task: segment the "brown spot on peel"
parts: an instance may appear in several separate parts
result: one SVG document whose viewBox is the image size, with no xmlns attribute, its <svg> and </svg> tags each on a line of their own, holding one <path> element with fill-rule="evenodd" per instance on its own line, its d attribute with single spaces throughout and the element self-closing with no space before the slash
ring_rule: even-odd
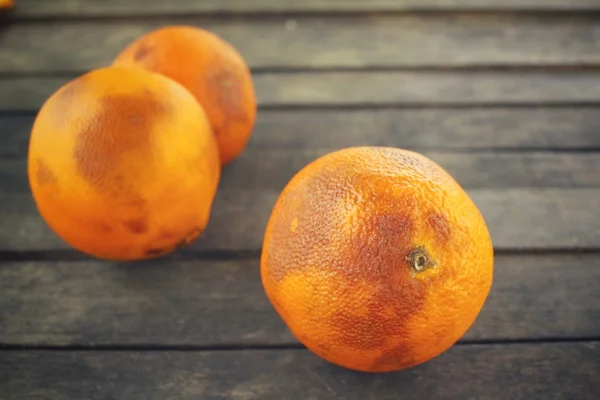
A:
<svg viewBox="0 0 600 400">
<path fill-rule="evenodd" d="M 352 348 L 371 350 L 384 347 L 391 338 L 396 341 L 395 347 L 387 351 L 377 363 L 385 363 L 389 360 L 399 359 L 399 351 L 405 356 L 411 354 L 411 347 L 404 337 L 403 333 L 410 318 L 422 309 L 426 295 L 426 288 L 423 283 L 410 280 L 404 259 L 410 250 L 414 224 L 410 216 L 401 214 L 381 214 L 368 217 L 363 223 L 364 228 L 349 243 L 350 250 L 337 266 L 346 279 L 374 282 L 370 286 L 378 289 L 373 295 L 364 298 L 364 305 L 369 312 L 364 316 L 349 314 L 342 311 L 335 314 L 330 323 L 339 336 L 337 342 Z"/>
<path fill-rule="evenodd" d="M 374 361 L 373 365 L 373 369 L 378 370 L 383 370 L 396 369 L 400 366 L 405 366 L 412 365 L 416 357 L 410 353 L 410 349 L 405 345 L 399 345 L 387 351 L 386 351 L 379 357 Z"/>
<path fill-rule="evenodd" d="M 152 50 L 148 45 L 141 43 L 136 50 L 133 55 L 133 59 L 136 61 L 140 61 L 146 58 L 152 51 Z"/>
<path fill-rule="evenodd" d="M 142 234 L 148 231 L 148 221 L 144 219 L 134 219 L 136 220 L 131 220 L 124 222 L 124 226 L 133 233 L 136 234 Z"/>
<path fill-rule="evenodd" d="M 213 101 L 216 103 L 217 108 L 224 111 L 224 117 L 218 127 L 213 125 L 214 134 L 218 137 L 222 132 L 227 131 L 230 124 L 234 121 L 240 121 L 242 124 L 247 122 L 248 116 L 244 111 L 242 103 L 244 99 L 242 90 L 236 74 L 229 71 L 224 67 L 219 65 L 219 69 L 206 79 L 211 92 L 215 94 Z"/>
<path fill-rule="evenodd" d="M 145 254 L 149 256 L 157 256 L 169 253 L 170 252 L 176 247 L 172 246 L 168 246 L 170 247 L 154 248 L 150 248 L 145 251 Z"/>
<path fill-rule="evenodd" d="M 99 111 L 95 118 L 88 121 L 77 134 L 73 156 L 79 172 L 89 183 L 101 191 L 110 192 L 115 195 L 123 195 L 123 191 L 130 189 L 126 178 L 128 171 L 119 171 L 119 164 L 124 156 L 133 152 L 145 152 L 152 148 L 152 130 L 156 119 L 169 112 L 168 104 L 152 96 L 111 96 L 103 99 L 99 105 Z"/>
<path fill-rule="evenodd" d="M 38 159 L 37 162 L 37 168 L 36 179 L 39 185 L 44 185 L 54 183 L 57 179 L 54 173 L 42 160 Z"/>
<path fill-rule="evenodd" d="M 201 233 L 203 229 L 201 228 L 194 228 L 189 234 L 185 236 L 185 238 L 172 245 L 161 247 L 154 248 L 150 248 L 145 251 L 146 255 L 153 256 L 157 256 L 170 253 L 176 250 L 186 246 L 193 242 L 197 238 L 198 238 Z"/>
<path fill-rule="evenodd" d="M 112 229 L 108 224 L 102 223 L 97 223 L 96 226 L 99 231 L 104 233 L 108 233 L 112 231 Z"/>
<path fill-rule="evenodd" d="M 410 246 L 414 225 L 410 217 L 402 214 L 383 214 L 366 217 L 362 224 L 363 228 L 356 237 L 352 238 L 349 248 L 349 257 L 343 263 L 353 265 L 360 279 L 368 279 L 385 281 L 395 276 L 398 272 L 398 264 Z"/>
<path fill-rule="evenodd" d="M 433 213 L 428 216 L 427 220 L 428 224 L 433 230 L 435 234 L 435 239 L 437 243 L 442 245 L 449 241 L 451 236 L 451 230 L 450 225 L 447 218 L 443 214 L 439 213 Z"/>
</svg>

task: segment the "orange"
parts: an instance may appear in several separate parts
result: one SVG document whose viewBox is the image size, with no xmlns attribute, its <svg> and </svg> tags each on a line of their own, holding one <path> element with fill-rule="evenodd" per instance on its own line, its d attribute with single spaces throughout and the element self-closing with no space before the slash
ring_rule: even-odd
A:
<svg viewBox="0 0 600 400">
<path fill-rule="evenodd" d="M 493 271 L 493 247 L 485 221 L 474 203 L 454 179 L 437 164 L 420 154 L 402 149 L 379 147 L 355 147 L 329 153 L 312 162 L 297 173 L 283 190 L 272 211 L 265 233 L 261 264 L 262 283 L 269 300 L 292 332 L 306 347 L 324 359 L 345 368 L 370 372 L 393 371 L 418 365 L 438 356 L 465 334 L 481 310 L 491 286 Z"/>
<path fill-rule="evenodd" d="M 130 260 L 157 257 L 189 243 L 201 234 L 207 224 L 220 175 L 220 167 L 216 142 L 202 108 L 190 93 L 179 84 L 163 76 L 144 70 L 120 67 L 108 67 L 94 70 L 67 83 L 48 98 L 37 115 L 31 133 L 28 157 L 28 173 L 31 190 L 41 216 L 55 232 L 73 247 L 94 257 L 117 260 Z"/>
<path fill-rule="evenodd" d="M 114 60 L 114 65 L 138 66 L 167 76 L 177 81 L 190 90 L 206 111 L 218 143 L 222 165 L 227 164 L 239 155 L 247 145 L 255 123 L 257 108 L 253 83 L 250 71 L 244 59 L 232 45 L 213 33 L 199 28 L 188 26 L 167 26 L 147 33 L 128 45 Z"/>
<path fill-rule="evenodd" d="M 0 0 L 0 9 L 5 9 L 3 8 L 10 9 L 14 6 L 14 0 Z"/>
</svg>

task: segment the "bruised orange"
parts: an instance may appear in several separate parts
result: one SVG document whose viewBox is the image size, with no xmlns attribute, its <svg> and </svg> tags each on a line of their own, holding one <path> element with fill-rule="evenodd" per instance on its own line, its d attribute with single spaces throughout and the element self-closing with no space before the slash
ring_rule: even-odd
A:
<svg viewBox="0 0 600 400">
<path fill-rule="evenodd" d="M 76 249 L 101 259 L 128 260 L 150 258 L 165 254 L 191 242 L 202 233 L 207 224 L 220 177 L 220 167 L 216 142 L 202 108 L 190 93 L 179 84 L 163 76 L 147 71 L 122 67 L 107 67 L 91 71 L 67 83 L 48 98 L 37 115 L 31 132 L 28 157 L 28 173 L 31 190 L 41 216 L 58 235 Z"/>
<path fill-rule="evenodd" d="M 249 140 L 255 123 L 257 108 L 253 83 L 250 71 L 244 59 L 233 46 L 212 32 L 197 27 L 176 25 L 159 28 L 140 37 L 128 45 L 113 61 L 115 65 L 138 66 L 167 76 L 182 84 L 192 93 L 205 109 L 217 139 L 222 165 L 229 163 L 243 151 Z"/>
<path fill-rule="evenodd" d="M 484 219 L 468 195 L 444 169 L 421 154 L 401 149 L 381 147 L 358 147 L 344 149 L 327 154 L 314 161 L 297 173 L 283 190 L 274 207 L 266 228 L 261 264 L 262 283 L 269 300 L 295 336 L 309 349 L 321 357 L 340 366 L 361 371 L 377 372 L 403 369 L 425 362 L 441 354 L 463 336 L 475 320 L 488 296 L 493 276 L 493 246 Z"/>
</svg>

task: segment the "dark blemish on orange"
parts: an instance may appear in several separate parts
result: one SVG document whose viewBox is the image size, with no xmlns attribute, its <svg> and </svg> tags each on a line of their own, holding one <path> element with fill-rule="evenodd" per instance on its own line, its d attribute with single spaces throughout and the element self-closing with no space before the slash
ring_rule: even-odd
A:
<svg viewBox="0 0 600 400">
<path fill-rule="evenodd" d="M 399 345 L 391 349 L 384 352 L 381 356 L 377 358 L 373 364 L 372 369 L 376 371 L 383 371 L 394 370 L 400 368 L 404 368 L 415 364 L 416 358 L 410 348 L 409 343 Z"/>
<path fill-rule="evenodd" d="M 173 248 L 171 245 L 170 247 L 156 248 L 151 248 L 146 250 L 145 253 L 146 255 L 151 256 L 158 256 L 160 255 L 170 253 Z"/>
<path fill-rule="evenodd" d="M 214 133 L 218 137 L 222 132 L 227 130 L 228 126 L 234 121 L 238 121 L 242 123 L 246 123 L 249 117 L 244 110 L 243 100 L 244 101 L 243 93 L 239 79 L 234 72 L 228 71 L 226 68 L 219 66 L 219 68 L 209 76 L 207 80 L 210 92 L 215 93 L 213 100 L 215 108 L 223 110 L 225 115 L 221 119 L 221 123 L 217 126 L 213 126 Z M 206 84 L 203 81 L 202 85 Z"/>
<path fill-rule="evenodd" d="M 406 255 L 410 250 L 414 227 L 412 220 L 409 216 L 401 214 L 384 214 L 367 217 L 363 222 L 363 227 L 357 236 L 353 238 L 351 246 L 353 250 L 352 259 L 347 261 L 352 263 L 359 272 L 353 275 L 361 280 L 368 279 L 376 280 L 389 279 L 397 275 Z"/>
<path fill-rule="evenodd" d="M 132 207 L 140 209 L 145 209 L 147 201 L 140 195 L 133 190 L 130 182 L 127 182 L 123 174 L 117 173 L 111 177 L 112 179 L 111 192 L 114 194 L 121 194 L 120 203 L 125 206 Z"/>
<path fill-rule="evenodd" d="M 137 49 L 133 55 L 133 59 L 136 61 L 140 61 L 147 57 L 152 51 L 152 48 L 145 44 L 140 44 Z"/>
<path fill-rule="evenodd" d="M 377 349 L 384 345 L 388 334 L 397 334 L 389 328 L 394 328 L 394 324 L 389 324 L 386 320 L 382 320 L 376 315 L 369 315 L 369 317 L 361 317 L 342 312 L 338 312 L 333 315 L 330 321 L 340 336 L 340 342 L 351 348 L 366 350 Z"/>
<path fill-rule="evenodd" d="M 299 216 L 298 227 L 294 233 L 290 232 L 290 219 L 280 218 L 275 220 L 275 224 L 272 228 L 274 233 L 271 237 L 266 261 L 268 265 L 277 266 L 269 269 L 270 278 L 279 283 L 291 272 L 299 272 L 311 265 L 322 265 L 328 255 L 323 253 L 330 241 L 336 239 L 335 235 L 340 233 L 335 224 L 337 210 L 333 206 L 344 193 L 340 188 L 333 176 L 335 172 L 330 174 L 326 172 L 320 176 L 312 177 L 294 191 L 288 193 L 285 201 L 289 206 L 289 212 Z M 311 216 L 306 219 L 302 216 Z M 318 214 L 313 210 L 319 210 Z"/>
<path fill-rule="evenodd" d="M 155 256 L 172 252 L 184 247 L 189 244 L 197 238 L 200 234 L 202 232 L 202 228 L 195 228 L 189 232 L 185 237 L 185 238 L 172 245 L 156 248 L 151 248 L 146 250 L 145 253 L 150 256 Z"/>
<path fill-rule="evenodd" d="M 345 257 L 340 257 L 339 264 L 335 266 L 337 271 L 343 275 L 349 287 L 354 287 L 356 281 L 370 281 L 369 286 L 378 289 L 376 293 L 363 299 L 364 305 L 368 310 L 367 316 L 346 315 L 342 318 L 338 317 L 332 323 L 340 334 L 340 341 L 350 347 L 368 350 L 382 347 L 386 341 L 393 337 L 397 339 L 401 338 L 411 317 L 422 309 L 426 295 L 426 284 L 422 282 L 414 282 L 410 277 L 410 272 L 406 265 L 405 258 L 413 247 L 412 240 L 414 229 L 414 223 L 410 215 L 389 213 L 367 216 L 363 221 L 363 227 L 349 242 Z M 392 200 L 382 199 L 382 205 L 389 204 L 391 210 Z"/>
<path fill-rule="evenodd" d="M 438 244 L 444 244 L 450 240 L 451 234 L 451 230 L 450 225 L 447 218 L 443 214 L 439 213 L 433 213 L 428 216 L 427 223 L 432 228 L 435 233 L 435 239 Z"/>
<path fill-rule="evenodd" d="M 331 320 L 332 327 L 337 333 L 337 342 L 342 343 L 348 347 L 363 350 L 371 350 L 383 348 L 388 340 L 400 341 L 398 348 L 402 347 L 403 358 L 412 357 L 410 346 L 404 344 L 407 340 L 407 325 L 412 315 L 419 312 L 423 305 L 426 294 L 424 285 L 413 285 L 409 282 L 395 284 L 382 280 L 378 285 L 382 288 L 374 295 L 362 298 L 362 300 L 368 311 L 367 316 L 358 316 L 343 311 L 335 315 Z"/>
<path fill-rule="evenodd" d="M 148 231 L 148 221 L 144 219 L 138 219 L 136 220 L 131 220 L 124 222 L 124 226 L 129 230 L 135 234 L 140 234 L 144 233 Z"/>
<path fill-rule="evenodd" d="M 158 236 L 158 239 L 172 239 L 175 235 L 169 232 L 165 231 L 161 231 Z"/>
<path fill-rule="evenodd" d="M 98 230 L 104 233 L 108 233 L 112 231 L 112 228 L 108 225 L 104 223 L 97 223 L 96 226 Z"/>
<path fill-rule="evenodd" d="M 313 343 L 313 344 L 318 352 L 322 355 L 326 356 L 331 354 L 331 347 L 329 344 L 323 343 Z M 310 340 L 304 335 L 299 336 L 299 338 L 302 343 L 306 343 L 307 340 Z"/>
<path fill-rule="evenodd" d="M 190 244 L 199 237 L 203 229 L 198 227 L 191 230 L 185 238 L 180 244 L 179 246 L 181 247 Z"/>
<path fill-rule="evenodd" d="M 38 159 L 37 162 L 37 168 L 36 179 L 39 185 L 44 185 L 53 183 L 57 181 L 56 175 L 54 173 L 42 160 Z"/>
<path fill-rule="evenodd" d="M 138 151 L 145 152 L 152 148 L 152 139 L 151 132 L 156 120 L 170 112 L 168 104 L 155 96 L 142 95 L 138 96 L 110 96 L 101 100 L 98 114 L 90 117 L 81 130 L 77 133 L 73 156 L 79 172 L 88 182 L 100 190 L 127 197 L 122 190 L 131 191 L 122 175 L 130 171 L 119 171 L 118 167 L 121 160 L 126 154 Z"/>
</svg>

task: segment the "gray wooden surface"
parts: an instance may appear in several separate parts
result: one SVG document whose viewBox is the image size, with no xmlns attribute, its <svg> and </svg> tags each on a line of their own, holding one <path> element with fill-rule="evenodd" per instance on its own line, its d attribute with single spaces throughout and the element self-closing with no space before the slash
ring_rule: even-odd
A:
<svg viewBox="0 0 600 400">
<path fill-rule="evenodd" d="M 555 248 L 564 249 L 600 249 L 600 219 L 596 218 L 600 207 L 600 188 L 563 189 L 559 188 L 508 188 L 504 189 L 477 189 L 467 190 L 485 218 L 496 249 L 503 250 L 551 250 Z M 261 248 L 265 226 L 280 190 L 221 190 L 217 193 L 208 228 L 201 238 L 180 252 L 200 251 L 208 253 L 212 250 L 232 252 L 247 251 L 256 251 Z M 0 212 L 0 251 L 27 251 L 68 249 L 67 245 L 50 230 L 39 216 L 29 194 L 2 194 L 0 198 L 4 208 Z"/>
<path fill-rule="evenodd" d="M 553 11 L 591 11 L 600 9 L 600 4 L 595 0 L 506 0 L 502 1 L 490 0 L 370 0 L 366 2 L 362 0 L 251 0 L 237 0 L 201 1 L 195 0 L 173 0 L 169 2 L 141 0 L 50 0 L 20 0 L 21 4 L 15 14 L 19 16 L 42 16 L 61 17 L 141 15 L 154 15 L 163 13 L 187 15 L 191 13 L 214 13 L 235 14 L 313 12 L 317 13 L 325 12 L 438 11 Z"/>
<path fill-rule="evenodd" d="M 600 398 L 600 48 L 600 0 L 372 0 L 223 0 L 219 1 L 93 0 L 16 0 L 16 8 L 0 22 L 0 158 L 0 400 L 75 400 L 302 399 L 537 399 L 594 400 Z M 320 155 L 338 148 L 365 144 L 397 146 L 421 151 L 451 172 L 480 208 L 490 228 L 496 254 L 494 280 L 490 296 L 476 322 L 458 344 L 438 358 L 410 370 L 387 374 L 361 374 L 335 367 L 302 348 L 268 302 L 259 280 L 259 259 L 266 220 L 281 189 L 299 168 Z M 46 226 L 36 209 L 25 177 L 28 137 L 35 114 L 46 98 L 64 82 L 91 68 L 106 65 L 127 42 L 154 27 L 173 22 L 200 25 L 222 35 L 238 48 L 252 68 L 260 107 L 252 140 L 241 157 L 225 168 L 207 231 L 191 246 L 159 260 L 137 263 L 113 263 L 94 260 L 71 249 Z"/>
<path fill-rule="evenodd" d="M 598 65 L 600 61 L 600 17 L 583 15 L 573 16 L 504 15 L 490 14 L 474 17 L 469 14 L 451 14 L 431 15 L 426 18 L 416 15 L 343 16 L 334 19 L 317 15 L 291 18 L 283 16 L 257 18 L 205 17 L 171 19 L 158 17 L 148 21 L 89 22 L 77 20 L 55 24 L 41 22 L 16 25 L 3 35 L 3 50 L 0 56 L 0 72 L 81 71 L 108 63 L 132 40 L 150 30 L 165 24 L 188 24 L 202 27 L 218 34 L 235 45 L 253 69 L 349 68 L 432 67 L 446 68 L 464 66 L 503 66 L 507 67 L 548 65 L 567 66 Z"/>
<path fill-rule="evenodd" d="M 366 144 L 399 146 L 424 151 L 442 151 L 447 150 L 464 151 L 509 151 L 522 152 L 525 157 L 528 151 L 542 151 L 549 157 L 566 155 L 550 152 L 554 150 L 593 152 L 600 149 L 600 136 L 597 131 L 600 124 L 600 107 L 555 107 L 534 106 L 530 107 L 494 107 L 442 108 L 334 109 L 304 109 L 278 110 L 260 109 L 254 131 L 258 133 L 251 137 L 248 151 L 263 150 L 334 149 L 339 147 L 339 139 L 343 138 L 344 146 L 354 146 Z M 31 109 L 23 115 L 0 114 L 0 129 L 2 136 L 0 156 L 25 158 L 35 111 Z M 240 160 L 250 159 L 243 153 Z"/>
<path fill-rule="evenodd" d="M 299 345 L 275 312 L 264 294 L 260 280 L 258 260 L 252 257 L 234 261 L 212 261 L 208 259 L 178 260 L 173 256 L 160 261 L 146 262 L 134 265 L 88 261 L 74 262 L 24 262 L 0 264 L 0 300 L 2 335 L 4 344 L 36 346 L 74 345 L 79 346 L 171 345 L 180 346 L 280 346 Z M 593 254 L 509 255 L 496 255 L 496 271 L 490 296 L 475 325 L 460 341 L 478 341 L 583 339 L 595 337 L 600 329 L 600 259 Z"/>
<path fill-rule="evenodd" d="M 403 399 L 529 399 L 574 400 L 591 399 L 590 395 L 600 390 L 599 373 L 600 343 L 596 342 L 562 343 L 455 346 L 437 360 L 399 374 L 360 374 L 327 364 L 301 349 L 277 350 L 145 352 L 133 351 L 82 351 L 58 352 L 30 351 L 22 352 L 6 351 L 0 359 L 0 398 L 7 400 L 38 399 L 66 400 L 95 398 L 136 400 L 161 399 L 195 400 L 200 399 L 256 399 L 274 400 L 311 399 L 398 399 L 400 392 Z M 112 397 L 101 397 L 105 393 L 115 393 Z M 13 372 L 18 365 L 18 373 Z"/>
<path fill-rule="evenodd" d="M 568 71 L 456 71 L 365 71 L 260 73 L 253 75 L 259 106 L 263 108 L 338 108 L 443 106 L 448 107 L 515 105 L 520 106 L 593 105 L 600 103 L 600 70 Z M 33 76 L 0 78 L 0 93 L 4 94 L 0 99 L 0 112 L 15 111 L 23 112 L 38 109 L 53 92 L 76 75 L 68 75 L 68 77 L 45 77 Z"/>
<path fill-rule="evenodd" d="M 420 153 L 432 159 L 452 174 L 461 185 L 469 189 L 494 188 L 502 189 L 507 187 L 518 188 L 600 188 L 600 174 L 590 174 L 590 171 L 600 171 L 600 157 L 589 153 L 566 153 L 491 151 L 466 152 L 450 151 L 419 150 Z M 294 174 L 311 161 L 332 150 L 331 148 L 311 149 L 283 149 L 260 149 L 248 148 L 245 154 L 223 172 L 223 177 L 220 186 L 221 190 L 281 190 Z M 0 160 L 0 192 L 5 193 L 25 193 L 30 192 L 27 177 L 27 160 L 23 158 Z M 390 145 L 402 147 L 402 142 L 390 141 Z"/>
</svg>

